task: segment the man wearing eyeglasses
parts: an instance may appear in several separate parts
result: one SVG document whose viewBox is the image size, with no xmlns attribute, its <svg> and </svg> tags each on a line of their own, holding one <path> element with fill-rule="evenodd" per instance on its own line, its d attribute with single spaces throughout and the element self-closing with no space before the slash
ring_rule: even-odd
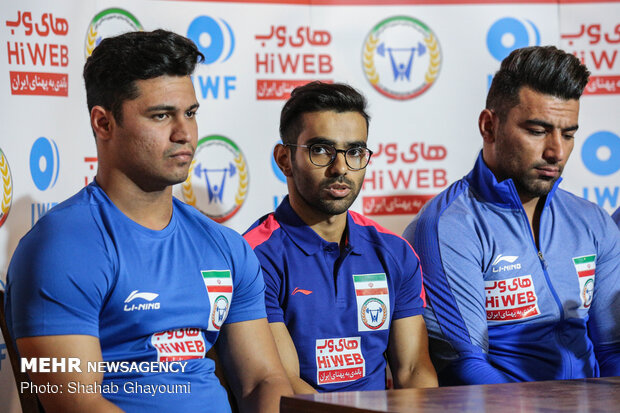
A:
<svg viewBox="0 0 620 413">
<path fill-rule="evenodd" d="M 280 356 L 296 393 L 386 389 L 386 354 L 393 374 L 395 388 L 437 386 L 436 375 L 428 356 L 426 327 L 421 315 L 425 304 L 419 260 L 410 245 L 403 239 L 357 213 L 348 210 L 359 193 L 372 152 L 366 147 L 369 121 L 364 97 L 348 85 L 314 82 L 294 90 L 281 112 L 280 133 L 283 143 L 274 148 L 274 158 L 287 179 L 289 194 L 275 212 L 262 217 L 244 235 L 260 260 L 265 277 L 267 314 Z"/>
</svg>

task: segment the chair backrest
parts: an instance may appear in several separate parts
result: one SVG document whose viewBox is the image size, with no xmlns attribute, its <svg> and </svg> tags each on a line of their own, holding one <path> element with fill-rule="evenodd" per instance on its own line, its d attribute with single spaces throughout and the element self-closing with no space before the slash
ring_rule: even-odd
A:
<svg viewBox="0 0 620 413">
<path fill-rule="evenodd" d="M 5 292 L 0 289 L 0 329 L 4 338 L 5 342 L 18 392 L 23 413 L 45 413 L 36 394 L 28 391 L 22 392 L 20 390 L 20 383 L 30 381 L 26 373 L 21 372 L 20 359 L 9 332 L 6 320 L 4 308 L 4 298 Z"/>
</svg>

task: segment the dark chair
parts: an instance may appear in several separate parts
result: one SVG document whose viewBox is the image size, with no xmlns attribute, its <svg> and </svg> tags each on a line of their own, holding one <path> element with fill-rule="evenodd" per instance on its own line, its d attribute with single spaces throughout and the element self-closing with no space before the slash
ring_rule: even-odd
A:
<svg viewBox="0 0 620 413">
<path fill-rule="evenodd" d="M 23 413 L 44 413 L 44 410 L 36 394 L 28 391 L 26 392 L 20 392 L 20 387 L 19 383 L 30 381 L 26 373 L 21 372 L 20 358 L 14 345 L 13 340 L 10 335 L 6 321 L 4 307 L 4 298 L 5 292 L 0 289 L 0 329 L 5 341 L 7 352 L 9 356 L 18 392 Z"/>
</svg>

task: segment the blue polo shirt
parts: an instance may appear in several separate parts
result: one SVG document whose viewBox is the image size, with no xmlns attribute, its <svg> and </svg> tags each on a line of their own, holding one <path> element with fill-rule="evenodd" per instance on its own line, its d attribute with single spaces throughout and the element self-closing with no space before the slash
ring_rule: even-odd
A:
<svg viewBox="0 0 620 413">
<path fill-rule="evenodd" d="M 283 322 L 287 327 L 298 353 L 301 378 L 320 391 L 380 390 L 385 388 L 386 348 L 387 350 L 391 320 L 422 314 L 425 301 L 419 260 L 408 242 L 359 214 L 349 211 L 347 215 L 347 245 L 341 253 L 338 243 L 327 242 L 303 222 L 294 211 L 287 196 L 274 213 L 265 216 L 252 225 L 244 235 L 261 262 L 266 283 L 265 300 L 269 322 Z"/>
</svg>

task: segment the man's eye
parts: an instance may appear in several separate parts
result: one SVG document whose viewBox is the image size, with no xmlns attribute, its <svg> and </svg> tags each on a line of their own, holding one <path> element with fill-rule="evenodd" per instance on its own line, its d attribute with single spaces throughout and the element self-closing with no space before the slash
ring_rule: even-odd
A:
<svg viewBox="0 0 620 413">
<path fill-rule="evenodd" d="M 153 115 L 152 118 L 156 120 L 162 120 L 166 119 L 168 115 L 165 113 L 158 113 Z"/>
<path fill-rule="evenodd" d="M 326 154 L 330 153 L 329 147 L 325 145 L 314 145 L 309 149 L 311 150 L 313 154 L 320 155 Z"/>
<path fill-rule="evenodd" d="M 349 156 L 356 157 L 360 157 L 364 156 L 365 150 L 365 148 L 360 147 L 358 148 L 352 148 L 347 151 L 347 155 Z"/>
<path fill-rule="evenodd" d="M 546 134 L 546 132 L 545 130 L 529 129 L 529 133 L 536 136 L 541 136 L 545 134 Z"/>
<path fill-rule="evenodd" d="M 190 111 L 186 112 L 186 117 L 188 118 L 192 118 L 196 117 L 197 113 L 196 111 Z"/>
</svg>

